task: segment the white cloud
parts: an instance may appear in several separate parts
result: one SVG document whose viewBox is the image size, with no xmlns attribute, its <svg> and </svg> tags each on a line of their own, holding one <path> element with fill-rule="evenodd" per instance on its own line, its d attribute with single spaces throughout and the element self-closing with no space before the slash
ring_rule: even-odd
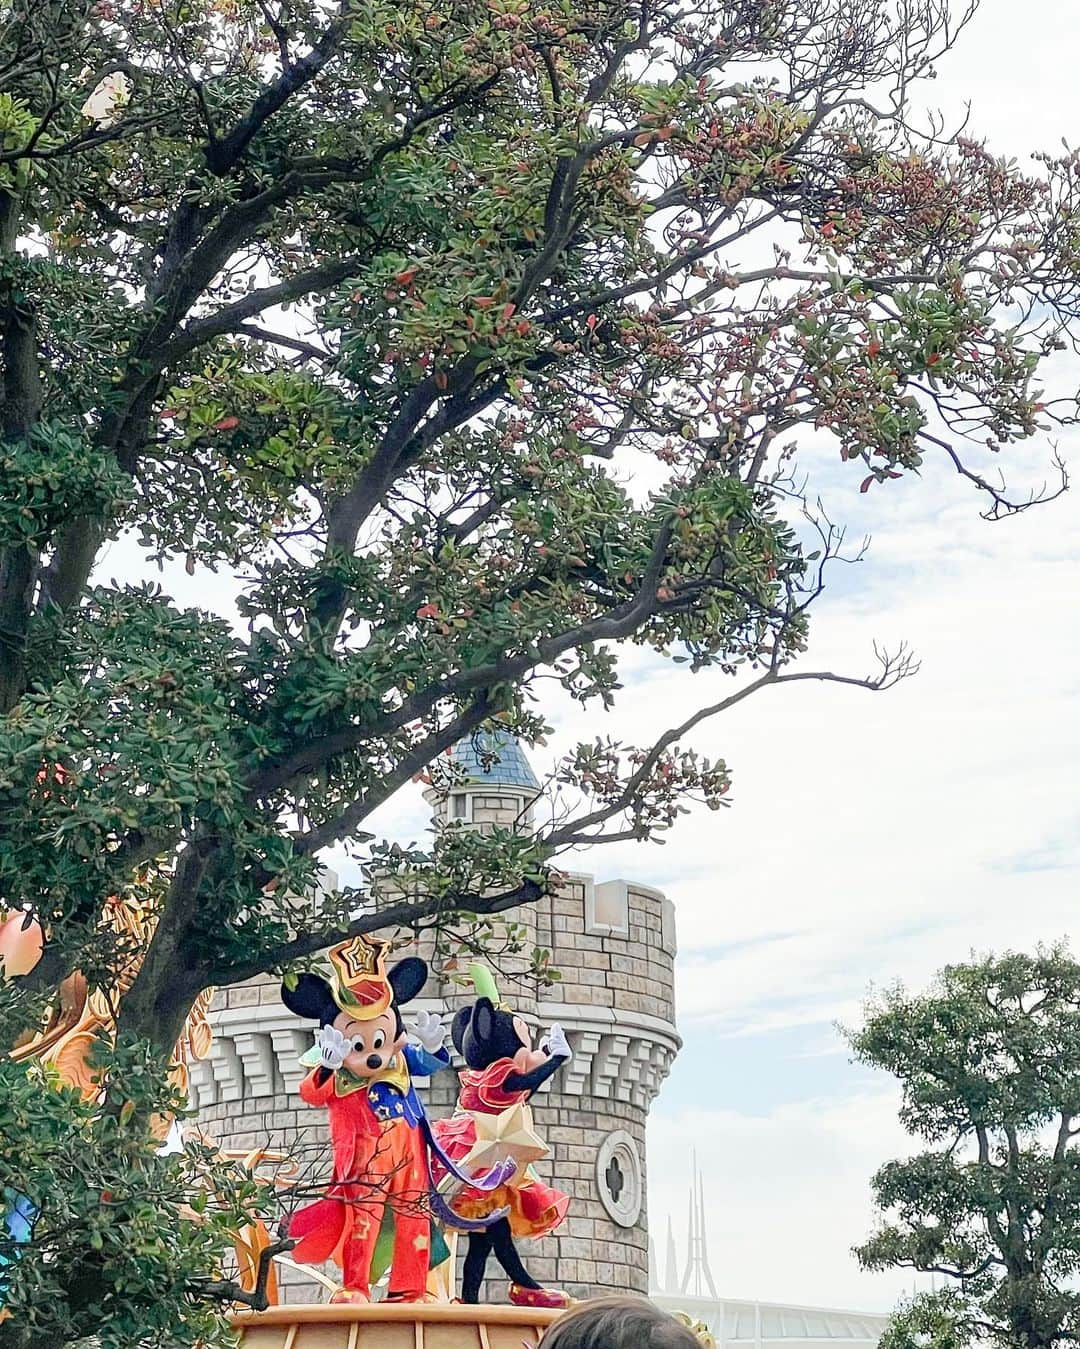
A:
<svg viewBox="0 0 1080 1349">
<path fill-rule="evenodd" d="M 912 1285 L 909 1274 L 863 1275 L 849 1251 L 873 1225 L 868 1180 L 881 1161 L 907 1151 L 891 1089 L 867 1093 L 863 1074 L 838 1068 L 839 1042 L 827 1023 L 855 1019 L 868 986 L 901 978 L 919 987 L 943 964 L 975 950 L 1030 947 L 1073 932 L 1080 859 L 1076 782 L 1080 776 L 1080 623 L 1080 504 L 1075 496 L 996 527 L 979 521 L 972 494 L 931 471 L 927 480 L 876 500 L 871 556 L 840 600 L 827 599 L 817 619 L 809 662 L 859 670 L 870 639 L 910 639 L 925 662 L 919 678 L 883 698 L 823 686 L 783 690 L 747 704 L 697 738 L 703 747 L 726 756 L 736 771 L 733 811 L 685 822 L 666 849 L 624 848 L 589 859 L 606 876 L 622 871 L 666 887 L 677 900 L 681 946 L 679 994 L 684 1028 L 709 1027 L 711 1058 L 697 1062 L 702 1102 L 730 1101 L 726 1110 L 657 1107 L 650 1135 L 651 1209 L 661 1262 L 668 1213 L 683 1233 L 690 1147 L 697 1146 L 705 1179 L 713 1272 L 722 1295 L 885 1310 Z M 1080 10 L 1064 0 L 1035 0 L 1019 13 L 1010 0 L 989 0 L 935 89 L 943 106 L 974 100 L 973 129 L 1003 153 L 1020 156 L 1077 135 L 1070 53 L 1080 45 Z M 833 1096 L 756 1111 L 753 1098 L 788 1069 L 791 1042 L 762 1032 L 802 1025 L 808 1045 L 827 1056 Z M 619 722 L 637 735 L 684 712 L 685 691 L 656 683 L 631 690 Z M 718 1033 L 754 1037 L 755 1079 L 730 1078 Z M 1040 446 L 1006 458 L 1038 479 Z"/>
</svg>

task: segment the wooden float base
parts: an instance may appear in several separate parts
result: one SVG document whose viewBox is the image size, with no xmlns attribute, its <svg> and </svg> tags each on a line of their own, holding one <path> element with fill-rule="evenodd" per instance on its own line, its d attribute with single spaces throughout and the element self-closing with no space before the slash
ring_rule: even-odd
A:
<svg viewBox="0 0 1080 1349">
<path fill-rule="evenodd" d="M 230 1319 L 244 1349 L 515 1349 L 532 1348 L 561 1312 L 508 1306 L 433 1304 L 378 1305 L 293 1304 L 274 1307 L 263 1312 L 237 1311 Z"/>
</svg>

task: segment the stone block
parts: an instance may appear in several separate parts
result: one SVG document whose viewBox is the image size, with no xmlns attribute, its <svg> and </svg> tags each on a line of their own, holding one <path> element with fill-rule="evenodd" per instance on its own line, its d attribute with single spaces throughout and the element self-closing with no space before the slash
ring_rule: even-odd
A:
<svg viewBox="0 0 1080 1349">
<path fill-rule="evenodd" d="M 583 1136 L 580 1142 L 568 1146 L 565 1150 L 567 1161 L 586 1167 L 590 1167 L 594 1164 L 599 1142 L 607 1125 L 606 1120 L 598 1129 Z"/>
<path fill-rule="evenodd" d="M 583 1260 L 589 1260 L 595 1255 L 595 1248 L 592 1238 L 586 1239 L 568 1235 L 559 1237 L 559 1261 L 570 1259 Z"/>
<path fill-rule="evenodd" d="M 592 1288 L 595 1284 L 596 1272 L 596 1261 L 585 1255 L 577 1256 L 560 1256 L 557 1263 L 559 1281 L 574 1281 Z M 589 1253 L 593 1252 L 591 1243 L 579 1243 Z M 563 1242 L 564 1250 L 568 1242 Z"/>
</svg>

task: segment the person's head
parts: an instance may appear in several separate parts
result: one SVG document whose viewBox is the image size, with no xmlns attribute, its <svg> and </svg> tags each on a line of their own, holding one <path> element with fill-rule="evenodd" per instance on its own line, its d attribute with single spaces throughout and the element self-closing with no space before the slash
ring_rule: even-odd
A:
<svg viewBox="0 0 1080 1349">
<path fill-rule="evenodd" d="M 640 1298 L 625 1297 L 592 1301 L 574 1309 L 553 1323 L 541 1340 L 541 1349 L 702 1349 L 702 1344 L 692 1331 L 652 1303 Z"/>
</svg>

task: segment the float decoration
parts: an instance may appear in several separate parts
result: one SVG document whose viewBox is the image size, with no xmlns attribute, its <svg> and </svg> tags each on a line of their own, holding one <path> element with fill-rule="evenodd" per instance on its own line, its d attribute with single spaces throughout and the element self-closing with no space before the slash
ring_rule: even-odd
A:
<svg viewBox="0 0 1080 1349">
<path fill-rule="evenodd" d="M 17 1062 L 35 1060 L 53 1069 L 61 1079 L 91 1101 L 100 1093 L 100 1085 L 90 1065 L 91 1052 L 103 1035 L 111 1040 L 115 1032 L 115 1010 L 134 980 L 158 920 L 147 905 L 134 898 L 109 897 L 105 902 L 103 920 L 123 946 L 134 952 L 118 971 L 113 989 L 91 989 L 82 973 L 73 973 L 61 982 L 41 1028 L 20 1042 L 10 1056 Z M 30 911 L 16 911 L 0 921 L 0 977 L 17 977 L 30 973 L 41 958 L 46 940 L 39 921 Z M 190 1062 L 206 1058 L 213 1042 L 207 1014 L 215 991 L 207 988 L 196 998 L 174 1051 L 169 1080 L 182 1095 L 188 1092 Z M 162 1138 L 168 1131 L 172 1119 L 159 1119 L 155 1132 Z"/>
<path fill-rule="evenodd" d="M 717 1349 L 715 1338 L 709 1330 L 705 1323 L 696 1320 L 687 1313 L 676 1312 L 672 1314 L 674 1319 L 691 1331 L 701 1343 L 703 1349 Z"/>
<path fill-rule="evenodd" d="M 546 1329 L 562 1313 L 502 1306 L 419 1305 L 405 1306 L 382 1303 L 370 1306 L 281 1306 L 262 1313 L 238 1312 L 229 1319 L 242 1349 L 287 1349 L 318 1345 L 319 1349 L 438 1349 L 518 1349 L 539 1345 Z"/>
</svg>

